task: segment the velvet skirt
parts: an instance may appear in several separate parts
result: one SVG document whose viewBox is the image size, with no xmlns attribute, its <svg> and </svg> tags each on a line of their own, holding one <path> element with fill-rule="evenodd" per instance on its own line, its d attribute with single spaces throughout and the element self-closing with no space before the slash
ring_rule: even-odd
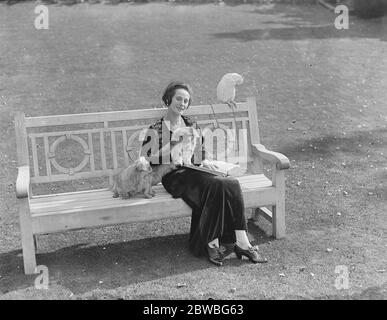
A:
<svg viewBox="0 0 387 320">
<path fill-rule="evenodd" d="M 218 238 L 221 243 L 230 243 L 235 242 L 235 230 L 247 230 L 246 220 L 244 214 L 244 203 L 241 188 L 237 179 L 230 177 L 224 177 L 208 173 L 187 168 L 180 168 L 165 175 L 162 179 L 162 183 L 165 189 L 175 198 L 182 198 L 192 209 L 192 214 L 189 241 L 189 248 L 194 255 L 199 256 L 207 254 L 207 244 L 213 240 Z"/>
</svg>

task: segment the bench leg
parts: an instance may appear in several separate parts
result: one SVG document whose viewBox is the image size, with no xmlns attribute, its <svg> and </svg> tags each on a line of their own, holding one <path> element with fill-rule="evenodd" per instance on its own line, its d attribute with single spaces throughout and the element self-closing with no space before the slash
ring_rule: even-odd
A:
<svg viewBox="0 0 387 320">
<path fill-rule="evenodd" d="M 32 224 L 31 215 L 29 211 L 29 206 L 27 198 L 20 200 L 19 209 L 20 227 L 21 237 L 23 256 L 24 266 L 24 270 L 25 274 L 35 274 L 36 263 L 35 250 L 34 239 L 32 229 Z"/>
<path fill-rule="evenodd" d="M 275 174 L 275 186 L 277 191 L 276 194 L 276 205 L 272 209 L 272 220 L 273 236 L 278 239 L 285 237 L 285 179 L 283 170 L 277 170 Z"/>
</svg>

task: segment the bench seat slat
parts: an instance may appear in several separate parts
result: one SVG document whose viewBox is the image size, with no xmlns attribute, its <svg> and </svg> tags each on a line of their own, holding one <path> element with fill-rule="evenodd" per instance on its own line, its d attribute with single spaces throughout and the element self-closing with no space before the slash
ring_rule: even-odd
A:
<svg viewBox="0 0 387 320">
<path fill-rule="evenodd" d="M 111 197 L 113 196 L 112 192 L 108 189 L 99 189 L 91 191 L 92 190 L 78 192 L 57 194 L 44 196 L 35 196 L 30 200 L 31 212 L 33 214 L 38 214 L 48 212 L 59 212 L 72 208 L 97 207 L 101 204 L 106 205 L 130 205 L 135 204 L 145 198 L 141 194 L 133 198 L 124 200 Z M 270 187 L 273 183 L 263 175 L 251 175 L 249 176 L 238 177 L 239 180 L 243 189 L 255 189 L 265 187 Z M 156 198 L 169 198 L 170 196 L 161 184 L 152 188 L 156 191 Z M 119 200 L 124 201 L 122 204 Z"/>
<path fill-rule="evenodd" d="M 46 196 L 34 196 L 29 202 L 34 205 L 41 203 L 54 203 L 60 201 L 64 201 L 68 200 L 75 201 L 84 201 L 100 199 L 113 199 L 113 192 L 106 188 L 104 189 L 90 190 L 82 192 L 77 192 L 58 194 L 54 194 Z M 166 193 L 165 189 L 161 186 L 154 186 L 153 188 L 158 194 L 162 193 Z"/>
<path fill-rule="evenodd" d="M 30 200 L 30 207 L 32 216 L 33 232 L 36 234 L 107 225 L 113 224 L 154 220 L 166 218 L 190 216 L 192 210 L 180 199 L 174 199 L 165 190 L 161 185 L 155 186 L 156 196 L 151 199 L 146 199 L 141 196 L 137 196 L 133 198 L 124 200 L 119 198 L 112 198 L 112 192 L 108 189 L 101 189 L 92 191 L 61 194 L 35 197 Z M 262 175 L 250 175 L 236 178 L 240 181 L 246 207 L 256 207 L 264 205 L 270 205 L 275 203 L 275 190 L 272 186 L 271 181 Z"/>
<path fill-rule="evenodd" d="M 102 194 L 98 197 L 84 199 L 76 196 L 74 198 L 68 197 L 60 199 L 56 201 L 44 202 L 33 203 L 31 207 L 32 215 L 37 214 L 53 213 L 58 212 L 58 213 L 65 212 L 69 210 L 74 211 L 81 211 L 84 209 L 97 208 L 111 206 L 134 206 L 148 199 L 146 199 L 140 195 L 129 199 L 112 198 L 112 192 L 106 190 L 105 194 Z M 162 193 L 158 193 L 154 199 L 160 200 L 164 200 L 171 197 L 166 191 Z"/>
</svg>

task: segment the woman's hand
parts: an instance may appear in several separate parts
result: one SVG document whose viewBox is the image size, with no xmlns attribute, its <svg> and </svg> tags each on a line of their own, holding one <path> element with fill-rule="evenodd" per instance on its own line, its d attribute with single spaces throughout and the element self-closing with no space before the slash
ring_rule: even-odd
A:
<svg viewBox="0 0 387 320">
<path fill-rule="evenodd" d="M 210 161 L 206 159 L 202 161 L 202 166 L 211 170 L 214 170 L 215 171 L 219 169 L 219 167 L 218 166 L 214 164 Z"/>
</svg>

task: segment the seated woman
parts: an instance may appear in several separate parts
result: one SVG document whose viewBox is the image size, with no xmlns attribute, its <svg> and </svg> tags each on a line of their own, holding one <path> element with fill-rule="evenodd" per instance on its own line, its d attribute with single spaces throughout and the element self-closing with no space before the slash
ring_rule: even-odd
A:
<svg viewBox="0 0 387 320">
<path fill-rule="evenodd" d="M 240 260 L 243 256 L 248 257 L 250 261 L 255 263 L 268 261 L 259 255 L 258 249 L 250 244 L 246 233 L 247 227 L 244 212 L 244 201 L 238 180 L 231 177 L 225 177 L 183 167 L 179 167 L 163 176 L 162 183 L 165 189 L 175 198 L 182 198 L 192 209 L 192 214 L 189 241 L 189 247 L 193 254 L 197 256 L 206 255 L 211 262 L 217 265 L 222 265 L 225 257 L 234 251 Z M 168 109 L 165 115 L 148 128 L 155 134 L 149 134 L 143 144 L 142 155 L 147 156 L 152 165 L 157 165 L 171 160 L 169 149 L 172 135 L 175 130 L 182 127 L 191 126 L 199 130 L 196 122 L 183 114 L 190 106 L 192 98 L 192 91 L 189 85 L 179 82 L 172 82 L 167 86 L 162 97 L 163 102 Z M 193 163 L 197 165 L 202 164 L 205 168 L 216 170 L 216 166 L 206 157 L 203 140 L 202 141 L 201 163 Z M 152 157 L 155 144 L 160 152 L 156 158 Z"/>
</svg>

